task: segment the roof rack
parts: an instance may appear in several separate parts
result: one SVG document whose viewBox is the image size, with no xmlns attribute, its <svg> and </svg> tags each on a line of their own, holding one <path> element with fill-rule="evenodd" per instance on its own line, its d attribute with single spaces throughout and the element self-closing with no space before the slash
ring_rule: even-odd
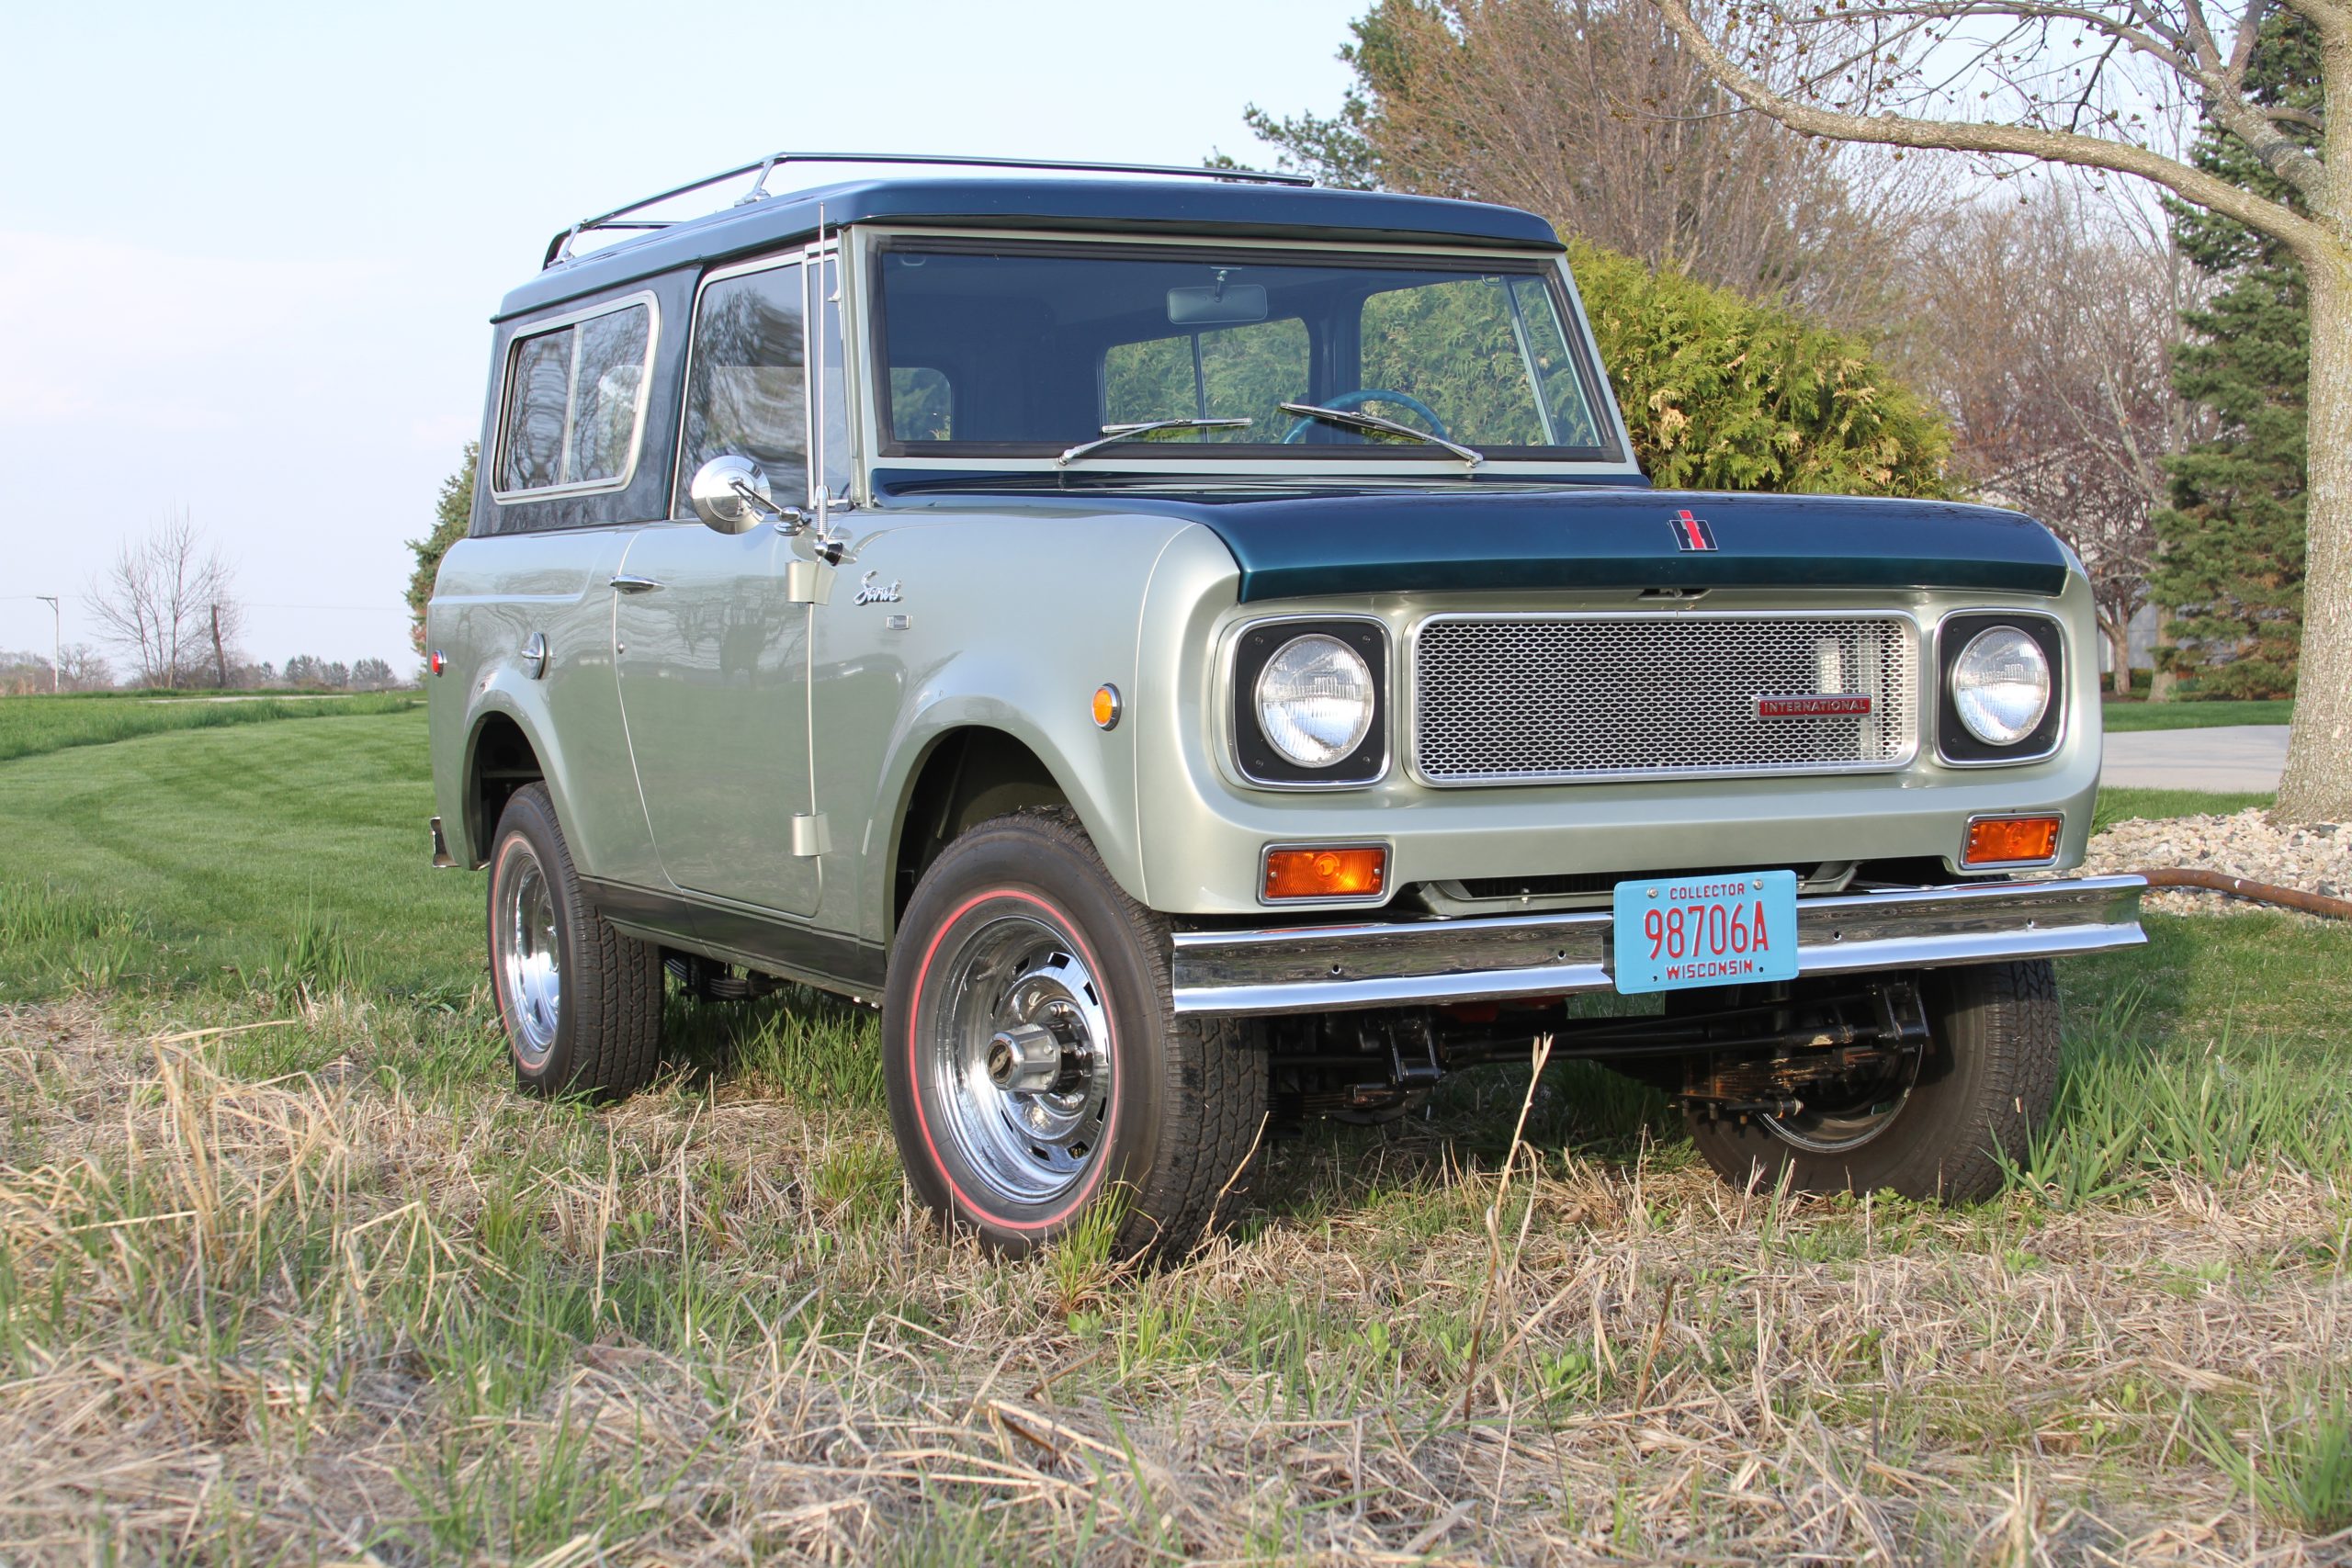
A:
<svg viewBox="0 0 2352 1568">
<path fill-rule="evenodd" d="M 1102 174 L 1148 175 L 1311 187 L 1312 176 L 1244 169 L 1055 160 L 1038 160 L 968 155 L 879 152 L 779 152 L 647 197 L 578 222 L 551 237 L 543 260 L 543 270 L 571 260 L 571 246 L 581 235 L 595 231 L 659 230 L 682 220 L 635 218 L 628 216 L 659 204 L 748 174 L 755 176 L 750 188 L 733 205 L 745 206 L 767 198 L 766 182 L 774 170 L 781 164 L 817 163 L 996 168 Z"/>
</svg>

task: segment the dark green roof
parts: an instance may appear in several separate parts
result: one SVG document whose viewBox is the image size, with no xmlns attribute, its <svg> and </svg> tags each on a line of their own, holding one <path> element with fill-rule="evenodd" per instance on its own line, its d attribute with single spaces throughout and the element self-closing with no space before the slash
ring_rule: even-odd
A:
<svg viewBox="0 0 2352 1568">
<path fill-rule="evenodd" d="M 1473 202 L 1380 193 L 1203 180 L 1044 177 L 989 178 L 932 176 L 855 180 L 786 193 L 647 231 L 575 260 L 559 262 L 505 297 L 501 317 L 538 310 L 661 273 L 756 252 L 815 233 L 820 212 L 831 227 L 871 222 L 1099 231 L 1177 232 L 1202 236 L 1443 243 L 1542 251 L 1562 248 L 1549 222 L 1520 209 Z"/>
</svg>

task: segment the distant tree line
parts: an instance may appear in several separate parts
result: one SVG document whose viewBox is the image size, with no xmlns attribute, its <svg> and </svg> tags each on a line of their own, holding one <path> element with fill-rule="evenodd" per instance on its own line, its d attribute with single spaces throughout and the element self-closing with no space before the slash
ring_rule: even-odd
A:
<svg viewBox="0 0 2352 1568">
<path fill-rule="evenodd" d="M 123 543 L 83 598 L 98 627 L 98 639 L 122 664 L 85 642 L 64 646 L 55 653 L 0 650 L 0 695 L 116 689 L 205 690 L 310 689 L 374 691 L 413 683 L 381 658 L 364 658 L 347 664 L 304 654 L 288 660 L 282 669 L 250 658 L 241 644 L 245 612 L 237 593 L 233 564 L 181 513 Z"/>
<path fill-rule="evenodd" d="M 60 690 L 69 692 L 86 692 L 110 689 L 116 682 L 110 663 L 96 648 L 78 643 L 62 647 L 54 664 L 47 652 L 0 650 L 0 695 L 23 695 Z"/>
<path fill-rule="evenodd" d="M 413 678 L 401 675 L 384 659 L 369 657 L 345 663 L 299 654 L 278 668 L 268 661 L 238 660 L 230 665 L 226 685 L 214 679 L 197 679 L 168 689 L 250 691 L 273 690 L 384 691 L 413 684 Z M 116 672 L 110 661 L 89 645 L 73 644 L 62 649 L 59 664 L 61 678 L 53 681 L 51 660 L 48 653 L 0 649 L 0 695 L 28 695 L 51 692 L 87 693 L 117 689 Z M 131 687 L 151 687 L 153 683 L 133 679 Z"/>
</svg>

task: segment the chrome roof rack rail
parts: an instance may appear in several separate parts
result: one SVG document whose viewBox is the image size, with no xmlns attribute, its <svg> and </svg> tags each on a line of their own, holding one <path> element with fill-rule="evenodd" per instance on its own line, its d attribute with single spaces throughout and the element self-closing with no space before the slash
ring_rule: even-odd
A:
<svg viewBox="0 0 2352 1568">
<path fill-rule="evenodd" d="M 650 207 L 748 174 L 755 176 L 750 188 L 732 204 L 740 207 L 767 198 L 766 181 L 780 164 L 812 163 L 991 168 L 1098 174 L 1149 175 L 1295 186 L 1312 186 L 1312 176 L 1234 168 L 897 152 L 780 152 L 735 167 L 579 221 L 551 237 L 543 260 L 543 270 L 571 260 L 571 246 L 582 235 L 596 231 L 659 230 L 679 220 L 634 218 L 630 216 Z"/>
</svg>

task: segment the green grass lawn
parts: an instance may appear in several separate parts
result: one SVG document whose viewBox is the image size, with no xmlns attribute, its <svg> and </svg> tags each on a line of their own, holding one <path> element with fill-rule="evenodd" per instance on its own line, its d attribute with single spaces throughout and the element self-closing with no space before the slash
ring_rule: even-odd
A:
<svg viewBox="0 0 2352 1568">
<path fill-rule="evenodd" d="M 0 697 L 0 761 L 81 746 L 106 744 L 161 731 L 235 726 L 292 718 L 315 718 L 401 712 L 422 707 L 423 699 L 414 694 L 393 692 L 332 696 L 208 696 L 197 694 L 113 694 L 96 695 Z"/>
<path fill-rule="evenodd" d="M 2104 728 L 2114 733 L 2154 730 L 2255 725 L 2286 725 L 2291 720 L 2291 700 L 2213 700 L 2153 704 L 2143 701 L 2118 701 L 2109 699 L 2103 705 Z"/>
<path fill-rule="evenodd" d="M 24 1559 L 823 1560 L 917 1563 L 1875 1558 L 1977 1562 L 1995 1540 L 2017 1559 L 2231 1557 L 2301 1549 L 2352 1520 L 2352 1404 L 2336 1315 L 2352 1260 L 2352 930 L 2278 916 L 2150 917 L 2146 948 L 2067 961 L 2060 1111 L 2000 1199 L 1967 1207 L 1735 1194 L 1704 1172 L 1655 1092 L 1580 1065 L 1546 1077 L 1510 1191 L 1493 1178 L 1528 1083 L 1505 1067 L 1462 1075 L 1419 1118 L 1283 1144 L 1227 1235 L 1198 1258 L 1150 1276 L 1121 1273 L 1084 1237 L 1041 1259 L 996 1261 L 935 1234 L 906 1198 L 890 1146 L 872 1013 L 806 995 L 671 1012 L 678 1070 L 609 1111 L 515 1096 L 483 986 L 480 875 L 427 869 L 424 716 L 412 707 L 150 734 L 0 761 L 0 1488 Z M 2208 798 L 2118 791 L 2102 814 L 2213 807 Z"/>
<path fill-rule="evenodd" d="M 2126 819 L 2148 819 L 2199 815 L 2228 815 L 2256 807 L 2267 808 L 2275 804 L 2275 794 L 2264 792 L 2226 793 L 2153 788 L 2104 788 L 2098 793 L 2094 818 L 2095 830 Z"/>
<path fill-rule="evenodd" d="M 260 720 L 150 733 L 104 745 L 87 739 L 0 763 L 0 836 L 17 846 L 0 886 L 0 1002 L 78 988 L 232 992 L 294 962 L 347 962 L 368 990 L 388 997 L 464 994 L 478 971 L 479 880 L 462 873 L 431 871 L 425 823 L 432 813 L 424 712 L 416 700 L 361 698 L 295 722 Z M 140 719 L 189 710 L 107 704 Z M 244 712 L 243 705 L 193 709 L 196 714 Z"/>
</svg>

